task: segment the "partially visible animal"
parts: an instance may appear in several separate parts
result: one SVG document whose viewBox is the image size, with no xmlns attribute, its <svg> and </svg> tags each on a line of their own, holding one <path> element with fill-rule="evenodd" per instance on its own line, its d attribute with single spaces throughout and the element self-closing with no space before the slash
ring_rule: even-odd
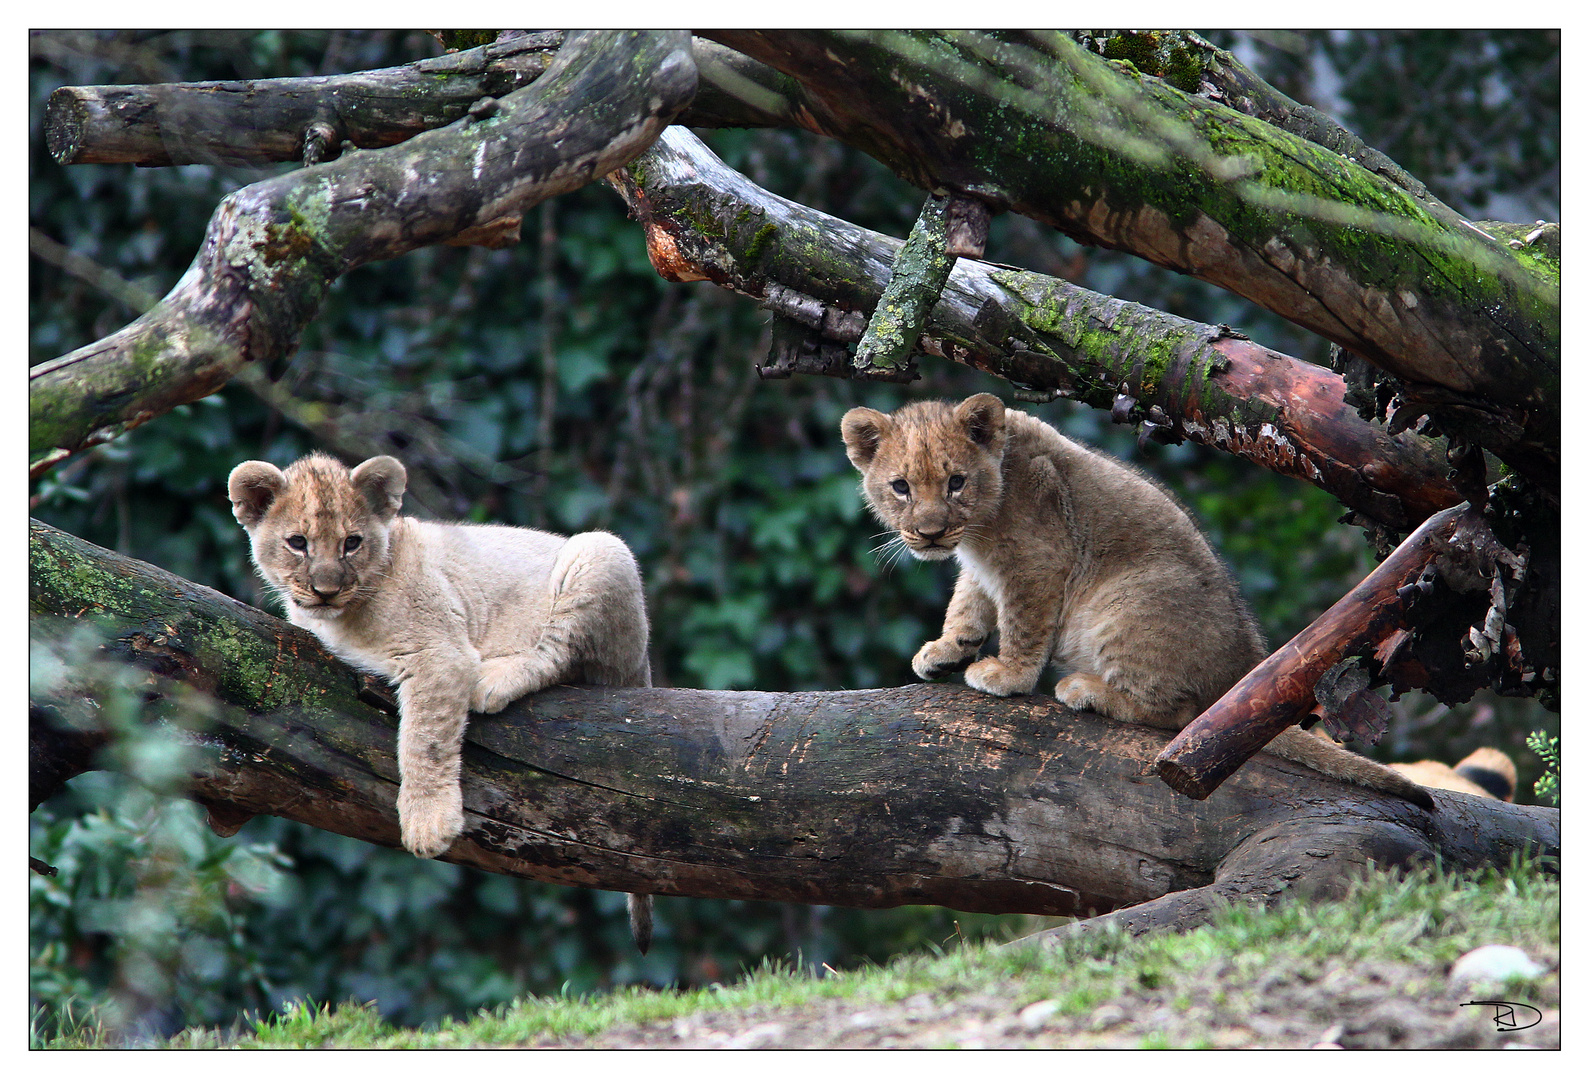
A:
<svg viewBox="0 0 1590 1080">
<path fill-rule="evenodd" d="M 1166 490 L 1125 464 L 1067 438 L 1035 417 L 1006 407 L 994 395 L 978 394 L 958 404 L 919 401 L 888 415 L 869 408 L 851 409 L 840 424 L 848 457 L 861 475 L 865 501 L 911 556 L 930 562 L 956 557 L 960 570 L 939 637 L 923 645 L 911 662 L 919 678 L 934 679 L 964 668 L 966 684 L 996 696 L 1030 693 L 1051 665 L 1065 671 L 1053 691 L 1061 703 L 1121 720 L 1177 731 L 1209 706 L 1267 654 L 1260 632 L 1231 575 L 1181 506 Z M 1429 794 L 1401 774 L 1291 727 L 1276 737 L 1267 750 L 1336 778 L 1433 806 Z M 998 654 L 978 657 L 986 640 L 997 629 Z"/>
<path fill-rule="evenodd" d="M 650 686 L 649 631 L 639 570 L 628 546 L 610 533 L 590 532 L 568 537 L 511 526 L 438 523 L 399 515 L 407 478 L 403 464 L 388 455 L 371 458 L 350 471 L 337 459 L 316 452 L 282 470 L 265 461 L 244 461 L 230 473 L 228 489 L 235 516 L 250 537 L 254 565 L 284 603 L 289 621 L 314 633 L 334 655 L 396 684 L 399 709 L 397 809 L 403 846 L 427 859 L 443 854 L 464 828 L 460 753 L 468 712 L 495 713 L 519 697 L 565 681 L 622 686 Z M 630 897 L 631 925 L 643 953 L 652 932 L 650 896 Z"/>
<path fill-rule="evenodd" d="M 1506 754 L 1493 747 L 1482 747 L 1472 752 L 1454 766 L 1431 760 L 1390 764 L 1391 768 L 1424 787 L 1451 790 L 1513 803 L 1517 784 L 1516 765 Z"/>
</svg>

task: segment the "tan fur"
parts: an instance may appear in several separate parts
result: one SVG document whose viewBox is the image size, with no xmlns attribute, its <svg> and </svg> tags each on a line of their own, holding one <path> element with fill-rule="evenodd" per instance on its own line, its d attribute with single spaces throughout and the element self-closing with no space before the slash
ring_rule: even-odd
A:
<svg viewBox="0 0 1590 1080">
<path fill-rule="evenodd" d="M 1066 438 L 1039 420 L 981 393 L 959 403 L 917 402 L 888 415 L 866 408 L 851 409 L 842 420 L 841 432 L 870 508 L 915 558 L 934 561 L 956 556 L 961 568 L 939 638 L 923 645 L 911 663 L 919 677 L 930 680 L 964 667 L 966 684 L 996 696 L 1031 692 L 1050 665 L 1065 669 L 1054 696 L 1069 707 L 1176 731 L 1207 708 L 1266 655 L 1264 642 L 1234 580 L 1182 507 L 1160 486 L 1119 461 Z M 1269 744 L 1268 751 L 1341 779 L 1429 804 L 1428 794 L 1388 768 L 1290 728 Z M 999 630 L 998 656 L 975 657 L 993 630 Z"/>
<path fill-rule="evenodd" d="M 1454 766 L 1431 760 L 1391 764 L 1391 768 L 1424 787 L 1445 789 L 1508 802 L 1513 802 L 1517 783 L 1516 767 L 1508 756 L 1493 747 L 1483 747 L 1470 754 Z"/>
<path fill-rule="evenodd" d="M 397 804 L 404 846 L 417 855 L 432 858 L 445 852 L 464 826 L 459 753 L 468 711 L 496 712 L 520 696 L 564 681 L 649 687 L 648 626 L 638 567 L 624 542 L 606 532 L 583 533 L 570 538 L 509 526 L 435 523 L 398 515 L 407 475 L 397 459 L 376 456 L 351 471 L 331 457 L 315 453 L 282 470 L 264 461 L 245 461 L 232 471 L 228 485 L 235 515 L 250 536 L 254 562 L 263 578 L 284 600 L 289 620 L 311 631 L 340 659 L 396 683 L 400 710 L 398 753 L 400 788 Z"/>
</svg>

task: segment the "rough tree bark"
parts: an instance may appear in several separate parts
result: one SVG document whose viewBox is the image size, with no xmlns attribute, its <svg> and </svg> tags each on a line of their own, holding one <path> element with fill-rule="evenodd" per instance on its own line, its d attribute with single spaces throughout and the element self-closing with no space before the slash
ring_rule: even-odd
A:
<svg viewBox="0 0 1590 1080">
<path fill-rule="evenodd" d="M 1149 423 L 1169 439 L 1191 438 L 1320 486 L 1369 519 L 1403 531 L 1462 498 L 1448 480 L 1445 458 L 1431 441 L 1406 432 L 1390 437 L 1382 424 L 1365 422 L 1347 402 L 1340 375 L 1264 348 L 1228 328 L 1206 325 L 1095 293 L 1053 277 L 959 258 L 931 311 L 918 348 L 996 374 L 1029 391 L 1051 391 Z M 750 297 L 811 331 L 810 362 L 763 375 L 801 370 L 848 376 L 848 358 L 819 356 L 821 342 L 857 342 L 888 281 L 901 242 L 768 193 L 725 165 L 691 133 L 675 126 L 612 180 L 646 230 L 649 255 L 661 276 L 674 281 L 707 280 Z"/>
<path fill-rule="evenodd" d="M 1482 445 L 1551 494 L 1559 486 L 1560 300 L 1557 276 L 1549 262 L 1452 217 L 1335 151 L 1124 65 L 1104 61 L 1059 32 L 735 31 L 705 31 L 709 36 L 799 81 L 815 101 L 808 126 L 865 150 L 920 188 L 963 193 L 1052 225 L 1084 243 L 1120 249 L 1224 287 L 1321 335 L 1401 379 L 1406 393 L 1441 421 L 1443 428 Z"/>
<path fill-rule="evenodd" d="M 45 147 L 61 165 L 127 163 L 148 167 L 215 162 L 322 162 L 338 158 L 345 142 L 362 149 L 390 146 L 464 118 L 486 98 L 501 98 L 541 78 L 565 40 L 564 31 L 543 31 L 385 69 L 330 76 L 139 85 L 67 86 L 54 91 L 45 107 Z M 717 43 L 697 38 L 690 45 L 700 78 L 694 99 L 676 120 L 693 127 L 795 126 L 803 94 L 797 82 Z"/>
<path fill-rule="evenodd" d="M 514 242 L 524 209 L 552 195 L 582 186 L 643 151 L 695 93 L 695 73 L 687 33 L 586 32 L 572 36 L 544 76 L 478 115 L 382 150 L 365 151 L 243 188 L 220 203 L 191 269 L 160 304 L 117 334 L 30 370 L 30 447 L 37 470 L 87 445 L 106 440 L 176 405 L 212 393 L 246 362 L 279 358 L 294 349 L 302 327 L 315 316 L 330 281 L 358 265 L 438 243 Z"/>
<path fill-rule="evenodd" d="M 1439 857 L 1448 868 L 1504 863 L 1519 851 L 1557 858 L 1557 811 L 1436 792 L 1438 812 L 1342 785 L 1266 755 L 1254 760 L 1206 803 L 1190 803 L 1145 773 L 1165 734 L 1068 710 L 1044 696 L 1001 701 L 958 686 L 919 686 L 884 690 L 810 694 L 558 688 L 520 700 L 500 715 L 472 718 L 464 754 L 467 831 L 444 858 L 494 872 L 612 890 L 875 907 L 928 902 L 973 911 L 1084 915 L 1113 911 L 1134 930 L 1187 925 L 1218 901 L 1332 888 L 1353 870 Z M 394 710 L 387 699 L 296 627 L 179 578 L 33 522 L 30 528 L 31 609 L 38 649 L 60 648 L 84 624 L 98 628 L 105 662 L 148 672 L 141 690 L 148 716 L 183 731 L 192 711 L 171 705 L 175 687 L 199 688 L 216 702 L 202 730 L 185 732 L 194 756 L 191 791 L 227 834 L 255 814 L 276 814 L 377 844 L 397 846 Z M 95 766 L 90 748 L 104 694 L 94 687 L 94 664 L 79 664 L 72 675 L 30 693 L 30 731 L 54 756 L 30 796 L 36 802 L 73 772 Z"/>
</svg>

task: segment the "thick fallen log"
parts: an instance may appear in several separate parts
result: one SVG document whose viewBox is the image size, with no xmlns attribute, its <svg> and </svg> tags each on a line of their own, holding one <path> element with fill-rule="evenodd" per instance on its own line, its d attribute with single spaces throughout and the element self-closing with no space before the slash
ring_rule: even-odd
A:
<svg viewBox="0 0 1590 1080">
<path fill-rule="evenodd" d="M 697 82 L 687 33 L 597 31 L 572 34 L 543 77 L 465 119 L 385 149 L 364 151 L 249 186 L 223 199 L 211 220 L 204 242 L 190 269 L 161 303 L 120 332 L 30 370 L 30 449 L 37 470 L 85 446 L 106 440 L 179 404 L 213 392 L 246 362 L 287 356 L 333 280 L 354 267 L 435 243 L 514 243 L 524 210 L 553 195 L 573 190 L 623 164 L 646 147 L 691 99 Z"/>
<path fill-rule="evenodd" d="M 956 261 L 917 347 L 1005 378 L 1024 390 L 1061 394 L 1146 425 L 1155 438 L 1200 442 L 1321 487 L 1367 518 L 1402 532 L 1462 499 L 1448 479 L 1445 457 L 1432 441 L 1407 432 L 1391 437 L 1382 424 L 1366 422 L 1345 399 L 1345 381 L 1336 373 L 1266 349 L 1227 328 L 1203 324 L 1092 292 L 1057 278 L 963 258 Z M 888 282 L 901 242 L 769 193 L 720 161 L 696 136 L 676 126 L 611 180 L 644 226 L 653 265 L 669 281 L 705 280 L 758 300 L 777 315 L 807 328 L 814 344 L 858 341 Z M 840 350 L 832 362 L 810 362 L 797 370 L 849 376 L 852 368 Z"/>
<path fill-rule="evenodd" d="M 1210 887 L 1266 898 L 1301 886 L 1324 888 L 1349 869 L 1438 857 L 1453 868 L 1504 862 L 1519 850 L 1556 858 L 1558 812 L 1437 792 L 1434 815 L 1395 798 L 1349 787 L 1260 755 L 1204 804 L 1176 795 L 1147 772 L 1165 733 L 1068 711 L 1046 696 L 997 699 L 958 686 L 924 685 L 896 689 L 804 694 L 559 688 L 528 697 L 495 717 L 472 717 L 465 752 L 466 832 L 444 859 L 507 875 L 622 891 L 879 907 L 926 902 L 977 911 L 1089 916 Z M 57 649 L 84 625 L 100 628 L 104 662 L 146 673 L 141 690 L 150 714 L 184 733 L 196 756 L 191 788 L 221 832 L 235 831 L 251 814 L 275 814 L 377 844 L 397 846 L 395 716 L 390 704 L 299 629 L 209 590 L 34 522 L 30 527 L 30 605 L 37 650 Z M 68 738 L 94 732 L 98 708 L 92 664 L 78 664 L 72 676 L 40 681 L 29 696 L 33 743 L 57 746 L 57 762 L 34 801 L 70 774 Z M 199 688 L 214 702 L 200 731 L 181 707 L 185 688 Z M 94 768 L 92 749 L 79 751 L 75 766 Z"/>
</svg>

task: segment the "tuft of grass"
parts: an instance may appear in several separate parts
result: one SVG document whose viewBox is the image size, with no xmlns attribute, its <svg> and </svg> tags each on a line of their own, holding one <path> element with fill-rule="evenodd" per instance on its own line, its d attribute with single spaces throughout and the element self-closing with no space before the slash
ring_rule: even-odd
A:
<svg viewBox="0 0 1590 1080">
<path fill-rule="evenodd" d="M 107 1042 L 109 1027 L 97 1005 L 75 997 L 68 997 L 53 1013 L 43 1006 L 34 1007 L 30 1016 L 29 1049 L 51 1048 L 64 1049 L 104 1047 Z"/>
</svg>

